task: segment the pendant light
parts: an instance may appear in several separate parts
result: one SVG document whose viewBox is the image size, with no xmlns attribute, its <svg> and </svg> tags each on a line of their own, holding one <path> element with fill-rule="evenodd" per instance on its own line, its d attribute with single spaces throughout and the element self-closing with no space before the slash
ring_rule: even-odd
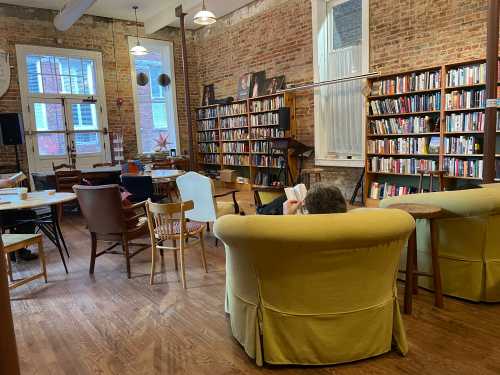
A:
<svg viewBox="0 0 500 375">
<path fill-rule="evenodd" d="M 208 25 L 212 24 L 216 22 L 216 17 L 213 12 L 206 10 L 205 1 L 206 0 L 202 0 L 202 10 L 201 10 L 195 14 L 194 19 L 194 23 L 198 24 L 199 25 Z"/>
<path fill-rule="evenodd" d="M 143 56 L 148 54 L 149 52 L 145 47 L 140 44 L 139 35 L 139 29 L 138 25 L 137 12 L 138 6 L 133 6 L 134 11 L 135 15 L 136 31 L 137 44 L 133 47 L 130 49 L 130 53 L 135 56 Z"/>
</svg>

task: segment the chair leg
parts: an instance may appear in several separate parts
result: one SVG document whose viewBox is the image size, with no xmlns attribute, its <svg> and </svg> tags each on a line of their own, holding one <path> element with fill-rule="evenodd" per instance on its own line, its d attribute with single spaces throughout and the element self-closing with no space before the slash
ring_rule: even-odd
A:
<svg viewBox="0 0 500 375">
<path fill-rule="evenodd" d="M 207 232 L 210 232 L 210 224 L 208 221 L 206 224 Z"/>
<path fill-rule="evenodd" d="M 123 250 L 125 254 L 126 259 L 127 275 L 128 279 L 132 278 L 131 277 L 130 256 L 128 242 L 125 236 L 122 240 L 122 244 Z"/>
<path fill-rule="evenodd" d="M 12 264 L 10 257 L 10 253 L 7 253 L 5 254 L 7 262 L 7 267 L 8 275 L 10 282 L 12 282 L 14 281 L 13 277 Z"/>
<path fill-rule="evenodd" d="M 204 241 L 203 236 L 204 236 L 204 232 L 203 229 L 200 233 L 200 242 L 201 250 L 202 264 L 206 273 L 208 273 L 206 258 Z"/>
<path fill-rule="evenodd" d="M 151 248 L 152 254 L 151 252 L 152 259 L 151 268 L 150 281 L 150 285 L 152 285 L 154 284 L 154 280 L 156 261 L 156 246 L 155 242 L 153 242 Z"/>
<path fill-rule="evenodd" d="M 178 263 L 177 250 L 174 250 L 173 253 L 174 261 L 175 271 L 179 272 L 178 271 Z M 177 246 L 176 243 L 177 242 L 175 239 L 171 241 L 173 241 L 173 247 L 175 248 Z"/>
<path fill-rule="evenodd" d="M 47 283 L 48 279 L 47 281 L 46 261 L 45 256 L 43 248 L 43 241 L 41 238 L 40 241 L 38 243 L 38 255 L 40 262 L 41 268 L 44 278 L 45 283 Z"/>
<path fill-rule="evenodd" d="M 431 252 L 433 273 L 433 277 L 435 298 L 435 306 L 443 309 L 443 297 L 441 276 L 439 260 L 438 247 L 438 229 L 434 220 L 431 220 L 430 226 L 431 232 Z"/>
<path fill-rule="evenodd" d="M 184 257 L 184 253 L 185 245 L 184 240 L 181 236 L 179 249 L 180 253 L 180 260 L 181 276 L 181 280 L 183 288 L 186 289 L 186 283 L 185 268 Z"/>
<path fill-rule="evenodd" d="M 217 248 L 218 244 L 218 239 L 219 238 L 215 237 L 215 245 Z"/>
<path fill-rule="evenodd" d="M 405 281 L 404 309 L 404 314 L 412 314 L 412 300 L 414 275 L 413 274 L 414 260 L 416 249 L 416 231 L 413 231 L 408 241 L 407 252 L 406 272 Z"/>
<path fill-rule="evenodd" d="M 97 239 L 95 233 L 91 233 L 91 256 L 90 263 L 89 274 L 94 274 L 95 264 L 97 249 Z"/>
</svg>

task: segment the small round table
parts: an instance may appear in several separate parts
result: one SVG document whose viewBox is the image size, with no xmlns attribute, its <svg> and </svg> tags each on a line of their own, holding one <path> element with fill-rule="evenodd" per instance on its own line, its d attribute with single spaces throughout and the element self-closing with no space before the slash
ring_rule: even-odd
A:
<svg viewBox="0 0 500 375">
<path fill-rule="evenodd" d="M 441 276 L 439 262 L 439 257 L 437 245 L 438 239 L 437 237 L 438 233 L 434 219 L 442 216 L 443 212 L 442 208 L 436 206 L 423 204 L 395 204 L 387 207 L 393 209 L 400 209 L 410 214 L 415 220 L 420 219 L 427 219 L 430 223 L 431 247 L 432 273 L 422 272 L 418 272 L 417 245 L 416 228 L 412 233 L 408 241 L 408 245 L 406 265 L 405 278 L 404 314 L 411 314 L 412 310 L 412 294 L 417 294 L 418 282 L 418 276 L 432 277 L 433 279 L 435 298 L 435 306 L 443 308 L 443 300 Z"/>
</svg>

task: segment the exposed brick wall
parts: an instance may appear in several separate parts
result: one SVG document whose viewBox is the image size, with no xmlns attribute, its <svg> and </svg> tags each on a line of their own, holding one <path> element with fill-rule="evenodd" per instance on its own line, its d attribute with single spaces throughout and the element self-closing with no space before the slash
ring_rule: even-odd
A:
<svg viewBox="0 0 500 375">
<path fill-rule="evenodd" d="M 126 157 L 133 157 L 137 152 L 133 99 L 127 36 L 135 34 L 135 26 L 133 22 L 114 20 L 100 17 L 84 16 L 66 32 L 58 32 L 52 24 L 55 12 L 45 10 L 4 5 L 0 5 L 0 48 L 10 52 L 11 65 L 15 67 L 11 71 L 12 76 L 10 89 L 0 100 L 0 111 L 21 111 L 21 105 L 18 81 L 15 44 L 27 44 L 65 48 L 96 50 L 101 52 L 103 57 L 103 66 L 109 126 L 110 132 L 123 130 L 125 138 L 125 149 Z M 187 123 L 184 108 L 184 93 L 185 87 L 183 78 L 180 36 L 178 29 L 167 28 L 146 37 L 172 41 L 174 45 L 174 52 L 178 115 L 180 130 L 181 150 L 187 149 Z M 187 34 L 190 68 L 190 87 L 193 105 L 199 104 L 198 96 L 197 65 L 195 60 L 192 33 Z M 13 146 L 0 148 L 0 164 L 9 164 L 14 162 Z M 116 97 L 122 97 L 125 101 L 120 110 L 116 104 Z M 22 149 L 23 169 L 26 169 L 26 151 Z M 57 43 L 58 37 L 63 42 Z M 141 27 L 140 34 L 144 33 Z"/>
</svg>

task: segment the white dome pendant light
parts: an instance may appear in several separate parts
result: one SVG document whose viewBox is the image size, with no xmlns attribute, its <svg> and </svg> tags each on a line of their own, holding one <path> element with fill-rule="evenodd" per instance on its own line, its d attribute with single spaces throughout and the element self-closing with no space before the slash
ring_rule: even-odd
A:
<svg viewBox="0 0 500 375">
<path fill-rule="evenodd" d="M 143 56 L 148 54 L 149 52 L 145 47 L 140 44 L 139 35 L 138 21 L 137 16 L 137 12 L 138 6 L 133 6 L 134 12 L 135 12 L 136 32 L 137 43 L 135 46 L 130 49 L 130 53 L 135 56 Z"/>
<path fill-rule="evenodd" d="M 214 23 L 217 21 L 216 17 L 213 12 L 206 10 L 205 1 L 206 0 L 202 0 L 202 10 L 201 10 L 195 14 L 194 19 L 194 23 L 205 26 L 205 25 L 209 25 Z"/>
</svg>

